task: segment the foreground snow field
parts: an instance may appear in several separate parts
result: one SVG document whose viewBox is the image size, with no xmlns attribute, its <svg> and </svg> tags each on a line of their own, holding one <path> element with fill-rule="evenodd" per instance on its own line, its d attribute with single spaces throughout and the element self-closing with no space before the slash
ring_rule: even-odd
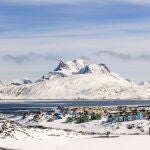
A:
<svg viewBox="0 0 150 150">
<path fill-rule="evenodd" d="M 113 73 L 107 68 L 105 64 L 90 64 L 82 60 L 75 60 L 71 61 L 63 62 L 61 61 L 56 69 L 43 76 L 42 78 L 33 83 L 29 80 L 25 79 L 26 80 L 2 81 L 0 83 L 0 99 L 150 99 L 150 88 L 149 83 L 144 85 L 144 83 L 140 85 L 125 79 L 119 75 L 115 73 Z"/>
<path fill-rule="evenodd" d="M 25 150 L 39 150 L 43 149 L 45 150 L 49 149 L 56 150 L 63 150 L 61 149 L 70 150 L 74 150 L 79 149 L 88 150 L 95 149 L 93 150 L 102 149 L 108 150 L 112 149 L 117 150 L 123 149 L 121 150 L 132 149 L 140 150 L 143 148 L 148 150 L 148 142 L 150 138 L 149 131 L 150 125 L 150 121 L 146 119 L 125 122 L 107 123 L 105 117 L 100 120 L 96 120 L 88 122 L 82 123 L 66 123 L 65 121 L 67 116 L 62 119 L 57 119 L 50 123 L 48 116 L 44 114 L 37 120 L 35 120 L 35 114 L 32 113 L 24 118 L 20 113 L 17 114 L 0 114 L 0 149 L 5 148 Z M 107 135 L 108 131 L 111 133 L 108 139 Z M 128 128 L 131 124 L 133 128 Z"/>
<path fill-rule="evenodd" d="M 108 150 L 133 150 L 149 149 L 149 143 L 150 137 L 145 135 L 140 135 L 142 136 L 122 136 L 118 138 L 98 138 L 80 137 L 76 137 L 70 138 L 62 136 L 60 137 L 52 137 L 54 136 L 44 137 L 43 135 L 42 139 L 32 139 L 34 138 L 22 139 L 18 140 L 12 139 L 4 139 L 0 141 L 0 147 L 10 148 L 14 149 L 29 150 L 42 150 L 40 149 L 47 150 L 75 150 L 79 149 L 86 150 L 90 150 L 92 149 L 97 150 L 101 149 Z"/>
</svg>

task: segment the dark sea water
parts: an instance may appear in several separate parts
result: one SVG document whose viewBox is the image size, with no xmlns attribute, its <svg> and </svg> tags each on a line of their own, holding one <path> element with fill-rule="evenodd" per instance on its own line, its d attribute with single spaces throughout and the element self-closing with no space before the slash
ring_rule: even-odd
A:
<svg viewBox="0 0 150 150">
<path fill-rule="evenodd" d="M 92 106 L 90 107 L 99 106 L 130 106 L 134 105 L 138 106 L 145 105 L 150 105 L 150 100 L 56 100 L 20 100 L 10 100 L 12 101 L 6 100 L 1 100 L 0 103 L 0 111 L 1 113 L 6 112 L 10 112 L 17 111 L 21 112 L 22 111 L 34 111 L 47 109 L 51 107 L 57 107 L 61 105 L 61 106 L 68 107 L 78 107 L 82 106 L 85 107 Z"/>
</svg>

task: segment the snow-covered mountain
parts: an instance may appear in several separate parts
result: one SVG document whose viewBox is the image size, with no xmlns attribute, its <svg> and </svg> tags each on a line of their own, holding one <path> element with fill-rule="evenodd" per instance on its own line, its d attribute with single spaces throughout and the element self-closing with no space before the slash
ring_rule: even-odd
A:
<svg viewBox="0 0 150 150">
<path fill-rule="evenodd" d="M 61 77 L 68 77 L 72 75 L 85 74 L 89 73 L 98 74 L 96 73 L 101 74 L 109 74 L 110 72 L 108 68 L 107 68 L 105 64 L 88 64 L 87 62 L 80 60 L 72 60 L 74 61 L 69 61 L 65 62 L 61 61 L 60 62 L 57 68 L 42 77 L 43 81 L 45 79 L 55 79 Z M 38 80 L 38 81 L 42 81 L 40 80 L 42 79 Z"/>
<path fill-rule="evenodd" d="M 81 60 L 74 60 L 65 62 L 61 61 L 54 71 L 50 71 L 47 75 L 45 75 L 40 79 L 35 82 L 36 83 L 27 82 L 28 84 L 23 83 L 19 85 L 20 84 L 12 84 L 7 85 L 2 82 L 0 84 L 0 99 L 9 99 L 13 98 L 18 99 L 150 99 L 150 87 L 146 86 L 142 86 L 135 83 L 127 79 L 125 79 L 121 76 L 115 73 L 112 73 L 105 64 L 91 64 L 85 61 Z"/>
</svg>

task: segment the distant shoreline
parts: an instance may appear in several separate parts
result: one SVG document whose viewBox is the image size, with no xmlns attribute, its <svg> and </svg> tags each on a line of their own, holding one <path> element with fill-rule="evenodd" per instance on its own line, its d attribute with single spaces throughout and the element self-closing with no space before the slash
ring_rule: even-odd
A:
<svg viewBox="0 0 150 150">
<path fill-rule="evenodd" d="M 131 99 L 64 99 L 66 98 L 60 99 L 22 99 L 18 98 L 20 99 L 16 99 L 10 98 L 12 99 L 0 99 L 0 101 L 21 101 L 19 100 L 24 101 L 150 101 L 150 99 L 133 99 L 135 98 Z"/>
</svg>

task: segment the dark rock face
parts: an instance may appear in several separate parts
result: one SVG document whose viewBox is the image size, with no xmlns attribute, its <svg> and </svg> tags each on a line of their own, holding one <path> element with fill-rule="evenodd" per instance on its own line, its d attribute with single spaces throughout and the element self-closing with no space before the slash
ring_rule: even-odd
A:
<svg viewBox="0 0 150 150">
<path fill-rule="evenodd" d="M 104 64 L 99 64 L 105 68 L 105 70 L 107 70 L 110 74 L 110 71 L 108 67 Z"/>
<path fill-rule="evenodd" d="M 30 80 L 25 79 L 23 80 L 24 84 L 32 84 L 32 81 Z"/>
<path fill-rule="evenodd" d="M 65 69 L 69 68 L 67 64 L 66 64 L 62 61 L 61 60 L 57 68 L 53 70 L 56 71 L 62 71 L 60 70 Z"/>
</svg>

